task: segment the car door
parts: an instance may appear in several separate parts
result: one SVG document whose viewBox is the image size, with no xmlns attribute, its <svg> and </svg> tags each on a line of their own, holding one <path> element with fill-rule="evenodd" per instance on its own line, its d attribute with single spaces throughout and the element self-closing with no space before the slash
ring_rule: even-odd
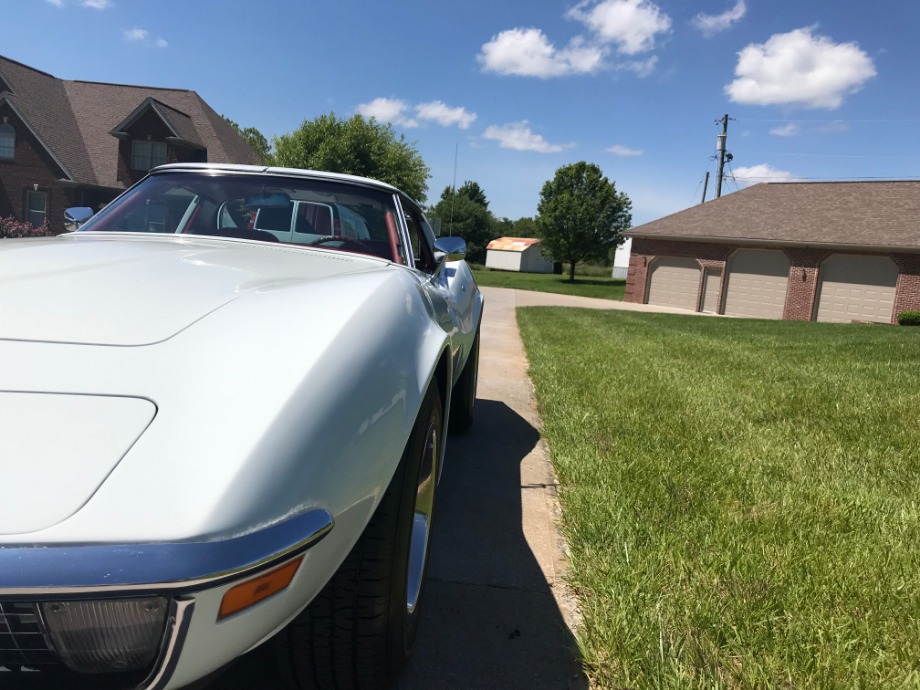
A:
<svg viewBox="0 0 920 690">
<path fill-rule="evenodd" d="M 439 270 L 434 248 L 434 233 L 418 207 L 407 200 L 401 198 L 415 269 L 424 275 L 423 282 L 430 300 L 444 329 L 452 333 L 452 346 L 454 358 L 454 376 L 458 376 L 470 350 L 478 327 L 477 290 L 471 272 L 464 261 L 448 262 Z"/>
</svg>

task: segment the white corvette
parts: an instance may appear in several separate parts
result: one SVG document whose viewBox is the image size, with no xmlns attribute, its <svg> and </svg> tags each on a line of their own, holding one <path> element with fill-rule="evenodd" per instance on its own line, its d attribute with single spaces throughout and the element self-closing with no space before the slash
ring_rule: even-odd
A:
<svg viewBox="0 0 920 690">
<path fill-rule="evenodd" d="M 413 648 L 427 561 L 428 541 L 447 430 L 464 431 L 473 421 L 482 297 L 464 260 L 462 239 L 436 238 L 417 204 L 393 187 L 364 178 L 288 169 L 182 164 L 159 167 L 75 232 L 52 238 L 0 241 L 0 581 L 0 668 L 26 679 L 50 678 L 61 688 L 182 688 L 271 638 L 284 676 L 297 688 L 384 688 L 393 681 Z"/>
</svg>

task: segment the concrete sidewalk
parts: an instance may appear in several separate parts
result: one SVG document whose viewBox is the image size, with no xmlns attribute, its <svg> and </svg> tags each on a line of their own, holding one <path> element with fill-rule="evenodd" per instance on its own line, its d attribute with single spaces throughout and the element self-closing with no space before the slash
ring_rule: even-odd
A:
<svg viewBox="0 0 920 690">
<path fill-rule="evenodd" d="M 539 434 L 540 421 L 515 316 L 520 291 L 486 288 L 481 340 L 479 385 L 475 423 L 467 435 L 450 437 L 443 479 L 440 484 L 427 587 L 427 600 L 416 654 L 398 685 L 400 690 L 445 689 L 535 689 L 586 688 L 572 632 L 578 621 L 576 605 L 564 582 L 566 547 L 558 529 L 559 510 L 555 479 L 546 447 Z"/>
</svg>

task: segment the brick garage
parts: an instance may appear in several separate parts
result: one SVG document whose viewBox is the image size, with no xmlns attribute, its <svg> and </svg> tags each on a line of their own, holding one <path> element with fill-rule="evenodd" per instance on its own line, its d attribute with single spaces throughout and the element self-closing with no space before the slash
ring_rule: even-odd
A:
<svg viewBox="0 0 920 690">
<path fill-rule="evenodd" d="M 895 322 L 899 311 L 920 310 L 920 181 L 840 183 L 775 183 L 758 185 L 632 229 L 633 245 L 624 300 L 639 303 L 658 303 L 730 315 L 795 320 Z"/>
</svg>

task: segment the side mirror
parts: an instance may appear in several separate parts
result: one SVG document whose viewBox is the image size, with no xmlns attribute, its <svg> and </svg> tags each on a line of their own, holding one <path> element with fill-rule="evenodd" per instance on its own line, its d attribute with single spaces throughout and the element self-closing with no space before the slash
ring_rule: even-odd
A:
<svg viewBox="0 0 920 690">
<path fill-rule="evenodd" d="M 64 214 L 65 228 L 68 231 L 76 231 L 79 227 L 93 216 L 93 210 L 88 207 L 72 207 L 65 210 Z"/>
<path fill-rule="evenodd" d="M 457 261 L 463 259 L 466 254 L 466 243 L 462 238 L 453 236 L 436 238 L 434 244 L 434 256 L 436 263 L 436 268 L 433 274 L 434 277 L 439 276 L 444 267 L 445 263 L 449 261 Z"/>
<path fill-rule="evenodd" d="M 462 238 L 454 236 L 436 238 L 434 244 L 436 260 L 456 261 L 464 258 L 466 254 L 466 242 Z"/>
</svg>

